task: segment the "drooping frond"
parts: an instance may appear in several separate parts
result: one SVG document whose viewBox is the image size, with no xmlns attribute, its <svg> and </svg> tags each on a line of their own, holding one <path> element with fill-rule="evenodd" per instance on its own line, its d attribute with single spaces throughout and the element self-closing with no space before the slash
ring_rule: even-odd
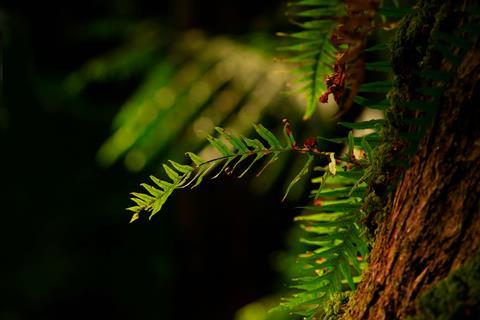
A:
<svg viewBox="0 0 480 320">
<path fill-rule="evenodd" d="M 365 202 L 369 191 L 367 182 L 374 173 L 373 168 L 377 165 L 378 157 L 374 149 L 379 146 L 382 138 L 379 134 L 383 120 L 353 124 L 349 123 L 341 123 L 347 127 L 369 128 L 376 131 L 363 137 L 354 137 L 351 130 L 346 138 L 328 140 L 345 145 L 347 150 L 343 156 L 336 158 L 331 154 L 329 164 L 313 168 L 322 174 L 311 181 L 318 187 L 312 189 L 310 195 L 313 200 L 313 204 L 303 208 L 303 214 L 295 218 L 307 234 L 300 240 L 308 247 L 308 251 L 300 255 L 298 260 L 299 270 L 292 287 L 295 291 L 291 296 L 285 299 L 276 309 L 288 311 L 299 315 L 307 319 L 313 319 L 324 313 L 332 301 L 339 293 L 354 290 L 356 285 L 360 280 L 361 272 L 365 265 L 365 259 L 368 253 L 368 245 L 365 239 L 362 221 L 366 214 L 364 210 Z"/>
<path fill-rule="evenodd" d="M 302 224 L 301 225 L 308 235 L 300 240 L 311 249 L 299 257 L 299 267 L 301 271 L 292 287 L 297 292 L 283 301 L 278 308 L 284 308 L 307 319 L 311 319 L 325 308 L 338 292 L 355 289 L 355 284 L 360 281 L 360 274 L 364 264 L 364 259 L 369 251 L 360 227 L 360 221 L 364 214 L 362 210 L 362 199 L 365 194 L 366 186 L 364 182 L 358 183 L 365 174 L 369 159 L 358 159 L 359 166 L 354 169 L 346 170 L 338 166 L 334 172 L 329 168 L 333 162 L 326 167 L 316 167 L 315 169 L 325 172 L 322 176 L 313 180 L 319 187 L 311 192 L 315 205 L 304 208 L 304 213 L 294 219 Z"/>
<path fill-rule="evenodd" d="M 193 188 L 199 185 L 208 174 L 216 178 L 223 172 L 233 174 L 242 162 L 249 165 L 237 177 L 243 177 L 259 160 L 266 158 L 266 163 L 260 173 L 277 160 L 280 154 L 288 152 L 295 152 L 307 158 L 305 165 L 298 174 L 291 182 L 286 191 L 285 198 L 290 190 L 308 171 L 313 161 L 314 156 L 332 158 L 333 153 L 321 152 L 314 148 L 308 147 L 298 147 L 289 127 L 285 126 L 285 135 L 288 141 L 284 146 L 270 130 L 259 124 L 254 126 L 255 131 L 266 142 L 229 133 L 221 128 L 215 128 L 220 137 L 207 136 L 207 140 L 219 156 L 206 160 L 191 152 L 186 153 L 192 161 L 192 165 L 183 165 L 171 160 L 162 166 L 169 180 L 161 180 L 154 176 L 150 176 L 154 185 L 143 183 L 142 185 L 148 193 L 132 193 L 132 199 L 137 205 L 126 209 L 134 213 L 131 221 L 138 219 L 141 212 L 149 212 L 151 217 L 160 211 L 164 204 L 175 190 L 189 187 Z M 216 166 L 221 168 L 214 173 Z"/>
<path fill-rule="evenodd" d="M 286 60 L 298 65 L 294 72 L 297 77 L 293 82 L 297 88 L 293 88 L 294 92 L 306 94 L 307 103 L 304 118 L 307 119 L 313 115 L 319 103 L 320 95 L 326 90 L 325 79 L 327 75 L 331 73 L 333 64 L 337 50 L 330 40 L 333 31 L 337 25 L 331 20 L 344 14 L 344 8 L 342 2 L 338 1 L 319 0 L 311 1 L 300 0 L 291 3 L 290 15 L 292 15 L 294 20 L 301 19 L 305 21 L 293 22 L 303 30 L 288 34 L 281 33 L 280 35 L 284 35 L 294 39 L 293 43 L 287 46 L 280 47 L 279 50 L 292 53 L 292 56 Z"/>
<path fill-rule="evenodd" d="M 288 34 L 281 34 L 297 39 L 298 42 L 279 49 L 293 52 L 296 54 L 288 60 L 299 64 L 296 72 L 300 75 L 297 81 L 299 85 L 297 91 L 306 93 L 308 102 L 305 114 L 306 119 L 311 117 L 319 103 L 327 103 L 331 94 L 339 107 L 339 115 L 349 109 L 355 98 L 363 81 L 365 70 L 381 72 L 388 72 L 392 69 L 388 59 L 365 64 L 362 54 L 365 49 L 367 38 L 374 30 L 385 28 L 394 28 L 396 22 L 386 21 L 387 17 L 400 18 L 400 13 L 405 14 L 403 9 L 381 7 L 381 1 L 328 1 L 317 0 L 313 1 L 301 1 L 293 2 L 292 6 L 297 9 L 296 16 L 307 20 L 298 24 L 303 30 L 299 32 Z M 365 92 L 379 92 L 375 83 L 370 84 L 372 85 L 361 88 Z M 383 48 L 370 48 L 370 51 L 375 51 Z M 381 84 L 384 88 L 386 84 Z"/>
</svg>

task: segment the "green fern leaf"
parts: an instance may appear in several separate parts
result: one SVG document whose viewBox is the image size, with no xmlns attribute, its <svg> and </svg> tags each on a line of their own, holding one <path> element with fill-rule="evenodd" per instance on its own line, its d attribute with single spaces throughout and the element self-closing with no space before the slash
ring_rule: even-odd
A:
<svg viewBox="0 0 480 320">
<path fill-rule="evenodd" d="M 163 167 L 167 175 L 174 183 L 178 183 L 180 181 L 181 177 L 178 173 L 167 165 L 165 164 L 163 164 Z"/>
<path fill-rule="evenodd" d="M 389 46 L 387 42 L 383 42 L 378 44 L 377 44 L 371 47 L 365 49 L 364 51 L 368 52 L 381 51 L 385 51 L 389 49 Z"/>
<path fill-rule="evenodd" d="M 152 175 L 151 174 L 150 178 L 154 183 L 162 189 L 162 191 L 164 191 L 171 187 L 171 183 L 166 182 L 159 179 Z"/>
<path fill-rule="evenodd" d="M 286 198 L 288 194 L 291 189 L 296 183 L 300 181 L 300 179 L 306 175 L 308 175 L 307 174 L 314 159 L 315 158 L 311 155 L 307 155 L 307 160 L 304 166 L 290 183 L 288 186 L 283 198 L 282 199 L 283 202 Z"/>
<path fill-rule="evenodd" d="M 204 163 L 205 161 L 197 155 L 191 152 L 187 152 L 186 154 L 191 160 L 195 165 L 196 166 L 198 166 Z"/>
<path fill-rule="evenodd" d="M 192 170 L 193 172 L 193 167 L 188 165 L 183 165 L 171 160 L 169 160 L 169 161 L 174 168 L 175 169 L 180 172 L 186 174 L 191 172 Z"/>
<path fill-rule="evenodd" d="M 268 142 L 268 143 L 272 149 L 282 149 L 283 147 L 280 142 L 271 131 L 270 131 L 260 124 L 257 125 L 253 124 L 254 128 L 259 135 Z"/>
<path fill-rule="evenodd" d="M 319 192 L 319 196 L 323 198 L 334 197 L 342 198 L 343 197 L 348 197 L 350 193 L 351 188 L 347 187 L 343 187 L 339 188 L 329 188 L 325 190 L 323 190 Z M 355 192 L 350 195 L 353 197 L 361 197 L 364 193 L 366 189 L 365 187 L 361 188 L 358 188 Z M 312 193 L 315 193 L 315 190 L 313 190 Z"/>
<path fill-rule="evenodd" d="M 374 101 L 364 98 L 360 96 L 357 96 L 354 98 L 354 102 L 362 106 L 372 109 L 384 110 L 390 107 L 390 102 L 387 100 L 378 101 Z"/>
<path fill-rule="evenodd" d="M 384 125 L 385 121 L 384 119 L 375 119 L 371 120 L 353 123 L 347 122 L 338 122 L 338 124 L 347 128 L 352 129 L 362 130 L 365 129 L 378 129 L 382 127 Z"/>
<path fill-rule="evenodd" d="M 301 17 L 316 18 L 330 18 L 335 17 L 339 10 L 338 11 L 338 7 L 331 6 L 329 7 L 319 8 L 302 11 L 294 15 Z"/>
<path fill-rule="evenodd" d="M 145 183 L 142 183 L 141 186 L 144 187 L 151 196 L 156 197 L 161 196 L 159 195 L 163 192 L 162 191 L 156 188 Z"/>
<path fill-rule="evenodd" d="M 351 271 L 349 269 L 349 259 L 343 258 L 344 261 L 341 261 L 344 263 L 340 263 L 339 262 L 338 267 L 345 279 L 347 279 L 348 285 L 349 285 L 351 290 L 355 290 L 355 285 Z"/>
</svg>

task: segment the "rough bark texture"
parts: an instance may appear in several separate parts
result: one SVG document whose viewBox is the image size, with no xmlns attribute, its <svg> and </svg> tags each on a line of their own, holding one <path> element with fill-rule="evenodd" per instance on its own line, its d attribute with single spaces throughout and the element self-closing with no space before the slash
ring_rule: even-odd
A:
<svg viewBox="0 0 480 320">
<path fill-rule="evenodd" d="M 343 317 L 357 319 L 402 319 L 415 313 L 415 300 L 421 293 L 456 269 L 480 249 L 480 123 L 480 51 L 476 48 L 468 52 L 459 66 L 444 95 L 443 102 L 433 126 L 423 141 L 411 167 L 407 170 L 396 189 L 391 207 L 377 233 L 374 246 L 371 252 L 369 270 L 350 303 L 349 313 Z M 424 17 L 426 25 L 431 25 L 435 11 Z M 409 63 L 409 57 L 405 57 L 404 63 Z M 404 68 L 403 72 L 408 72 L 409 68 Z M 413 64 L 416 59 L 410 59 Z"/>
</svg>

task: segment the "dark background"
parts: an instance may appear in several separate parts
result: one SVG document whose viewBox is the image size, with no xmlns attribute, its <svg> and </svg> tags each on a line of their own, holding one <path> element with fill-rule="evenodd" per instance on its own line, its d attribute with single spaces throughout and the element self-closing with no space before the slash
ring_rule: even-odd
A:
<svg viewBox="0 0 480 320">
<path fill-rule="evenodd" d="M 276 32 L 287 22 L 283 15 L 285 8 L 281 1 L 195 1 L 191 0 L 171 1 L 74 1 L 11 1 L 0 5 L 0 17 L 3 75 L 0 100 L 1 168 L 1 250 L 0 319 L 90 319 L 103 317 L 109 319 L 232 319 L 235 311 L 243 305 L 274 292 L 284 285 L 272 267 L 275 253 L 283 248 L 286 231 L 291 224 L 293 204 L 280 204 L 280 187 L 263 196 L 252 195 L 247 181 L 222 178 L 190 193 L 181 193 L 174 197 L 165 210 L 151 221 L 144 219 L 134 224 L 128 224 L 130 217 L 123 209 L 131 204 L 127 196 L 149 174 L 148 170 L 136 175 L 129 174 L 118 164 L 108 169 L 99 169 L 94 157 L 102 142 L 109 136 L 111 120 L 123 102 L 136 88 L 139 80 L 134 77 L 126 82 L 97 86 L 87 91 L 81 100 L 69 100 L 62 96 L 58 87 L 65 77 L 88 59 L 118 44 L 116 38 L 86 43 L 71 35 L 90 22 L 112 19 L 123 20 L 148 19 L 161 22 L 172 34 L 195 27 L 212 34 L 242 35 L 253 31 Z"/>
</svg>

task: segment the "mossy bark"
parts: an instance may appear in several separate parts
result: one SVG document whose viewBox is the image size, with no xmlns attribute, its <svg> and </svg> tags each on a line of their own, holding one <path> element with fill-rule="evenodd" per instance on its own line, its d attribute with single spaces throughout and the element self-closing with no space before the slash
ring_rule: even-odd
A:
<svg viewBox="0 0 480 320">
<path fill-rule="evenodd" d="M 416 314 L 416 300 L 424 292 L 463 265 L 468 258 L 476 254 L 480 247 L 480 123 L 480 52 L 477 39 L 469 39 L 474 45 L 462 58 L 459 65 L 453 68 L 450 62 L 430 50 L 432 30 L 440 28 L 444 32 L 453 31 L 463 23 L 462 18 L 455 14 L 456 8 L 473 2 L 425 0 L 421 2 L 417 11 L 408 16 L 403 23 L 394 44 L 393 65 L 399 80 L 398 95 L 407 100 L 413 97 L 414 88 L 422 85 L 413 73 L 419 65 L 430 64 L 433 69 L 455 70 L 443 93 L 440 106 L 433 124 L 421 141 L 417 153 L 398 184 L 389 208 L 377 230 L 368 269 L 361 284 L 349 303 L 344 319 L 402 319 Z"/>
</svg>

